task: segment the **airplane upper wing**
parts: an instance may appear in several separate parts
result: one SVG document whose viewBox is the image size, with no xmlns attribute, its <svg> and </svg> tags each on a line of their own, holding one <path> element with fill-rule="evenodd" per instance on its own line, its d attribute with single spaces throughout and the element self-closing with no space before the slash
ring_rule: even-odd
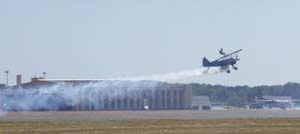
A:
<svg viewBox="0 0 300 134">
<path fill-rule="evenodd" d="M 236 51 L 229 54 L 224 55 L 224 56 L 216 60 L 217 61 L 228 59 L 232 57 L 237 57 L 240 51 L 242 51 L 242 49 L 240 49 Z"/>
</svg>

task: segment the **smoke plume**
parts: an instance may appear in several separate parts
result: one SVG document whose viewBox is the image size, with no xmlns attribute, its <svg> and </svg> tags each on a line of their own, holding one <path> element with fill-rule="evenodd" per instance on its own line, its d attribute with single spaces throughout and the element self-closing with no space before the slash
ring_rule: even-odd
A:
<svg viewBox="0 0 300 134">
<path fill-rule="evenodd" d="M 43 110 L 47 111 L 66 110 L 70 107 L 84 102 L 93 106 L 96 110 L 100 110 L 103 108 L 103 104 L 99 104 L 99 102 L 103 101 L 104 97 L 109 97 L 110 99 L 119 98 L 125 95 L 129 98 L 138 94 L 144 89 L 148 89 L 155 90 L 158 86 L 166 84 L 158 81 L 165 81 L 178 80 L 187 78 L 192 77 L 197 77 L 203 75 L 222 73 L 225 69 L 217 68 L 213 68 L 209 69 L 203 68 L 199 68 L 197 69 L 189 70 L 171 73 L 137 77 L 125 77 L 117 79 L 103 80 L 88 82 L 69 83 L 65 82 L 57 82 L 40 86 L 35 86 L 27 88 L 17 87 L 6 89 L 0 90 L 0 112 L 0 116 L 5 115 L 5 112 L 1 112 L 2 111 L 26 111 Z"/>
<path fill-rule="evenodd" d="M 99 102 L 103 102 L 104 97 L 114 99 L 122 97 L 126 94 L 128 98 L 131 98 L 137 94 L 140 93 L 140 89 L 146 88 L 155 90 L 155 87 L 162 83 L 153 81 L 137 81 L 139 82 L 131 81 L 96 81 L 98 82 L 79 83 L 75 83 L 60 82 L 47 86 L 42 86 L 38 87 L 36 86 L 29 88 L 20 88 L 8 89 L 0 90 L 0 109 L 3 111 L 49 111 L 66 110 L 70 110 L 70 107 L 76 105 L 83 103 L 87 104 L 92 105 L 95 109 L 100 110 L 103 108 L 103 104 L 99 104 Z"/>
<path fill-rule="evenodd" d="M 202 67 L 204 68 L 200 68 L 189 70 L 187 70 L 176 72 L 164 74 L 158 74 L 145 76 L 133 77 L 123 77 L 116 79 L 119 80 L 147 80 L 164 81 L 173 81 L 185 79 L 193 77 L 196 77 L 204 75 L 209 75 L 221 73 L 227 70 L 228 69 L 227 67 L 225 68 L 216 67 L 210 68 L 206 68 Z"/>
</svg>

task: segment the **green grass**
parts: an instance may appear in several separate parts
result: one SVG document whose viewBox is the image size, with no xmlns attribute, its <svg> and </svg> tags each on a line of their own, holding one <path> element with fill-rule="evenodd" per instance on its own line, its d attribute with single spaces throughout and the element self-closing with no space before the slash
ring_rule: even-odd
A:
<svg viewBox="0 0 300 134">
<path fill-rule="evenodd" d="M 41 133 L 58 134 L 300 134 L 300 119 L 242 119 L 240 120 L 140 120 L 118 121 L 87 121 L 45 122 L 0 122 L 0 134 L 37 134 Z"/>
</svg>

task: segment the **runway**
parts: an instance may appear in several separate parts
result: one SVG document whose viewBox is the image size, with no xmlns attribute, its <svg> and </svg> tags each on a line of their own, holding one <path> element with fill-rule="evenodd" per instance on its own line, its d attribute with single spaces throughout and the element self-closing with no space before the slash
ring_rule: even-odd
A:
<svg viewBox="0 0 300 134">
<path fill-rule="evenodd" d="M 96 121 L 119 120 L 154 120 L 158 119 L 177 120 L 190 120 L 213 119 L 235 119 L 270 118 L 300 118 L 300 110 L 231 110 L 209 111 L 198 111 L 186 110 L 184 111 L 87 111 L 65 112 L 11 112 L 4 114 L 0 117 L 0 122 L 21 122 L 44 121 Z"/>
</svg>

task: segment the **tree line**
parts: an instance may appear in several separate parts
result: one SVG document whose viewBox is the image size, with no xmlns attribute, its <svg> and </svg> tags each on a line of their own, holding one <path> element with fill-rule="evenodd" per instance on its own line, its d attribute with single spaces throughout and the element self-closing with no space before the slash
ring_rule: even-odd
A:
<svg viewBox="0 0 300 134">
<path fill-rule="evenodd" d="M 288 82 L 287 84 L 281 85 L 277 85 L 267 86 L 267 85 L 251 87 L 247 86 L 234 86 L 236 87 L 228 86 L 217 85 L 203 84 L 199 84 L 195 83 L 189 84 L 191 86 L 192 90 L 194 96 L 209 96 L 209 97 L 212 102 L 219 103 L 225 103 L 226 105 L 240 107 L 244 106 L 251 103 L 255 102 L 255 98 L 261 99 L 263 95 L 264 96 L 270 95 L 271 96 L 290 96 L 294 99 L 300 99 L 300 84 L 298 83 Z"/>
</svg>

